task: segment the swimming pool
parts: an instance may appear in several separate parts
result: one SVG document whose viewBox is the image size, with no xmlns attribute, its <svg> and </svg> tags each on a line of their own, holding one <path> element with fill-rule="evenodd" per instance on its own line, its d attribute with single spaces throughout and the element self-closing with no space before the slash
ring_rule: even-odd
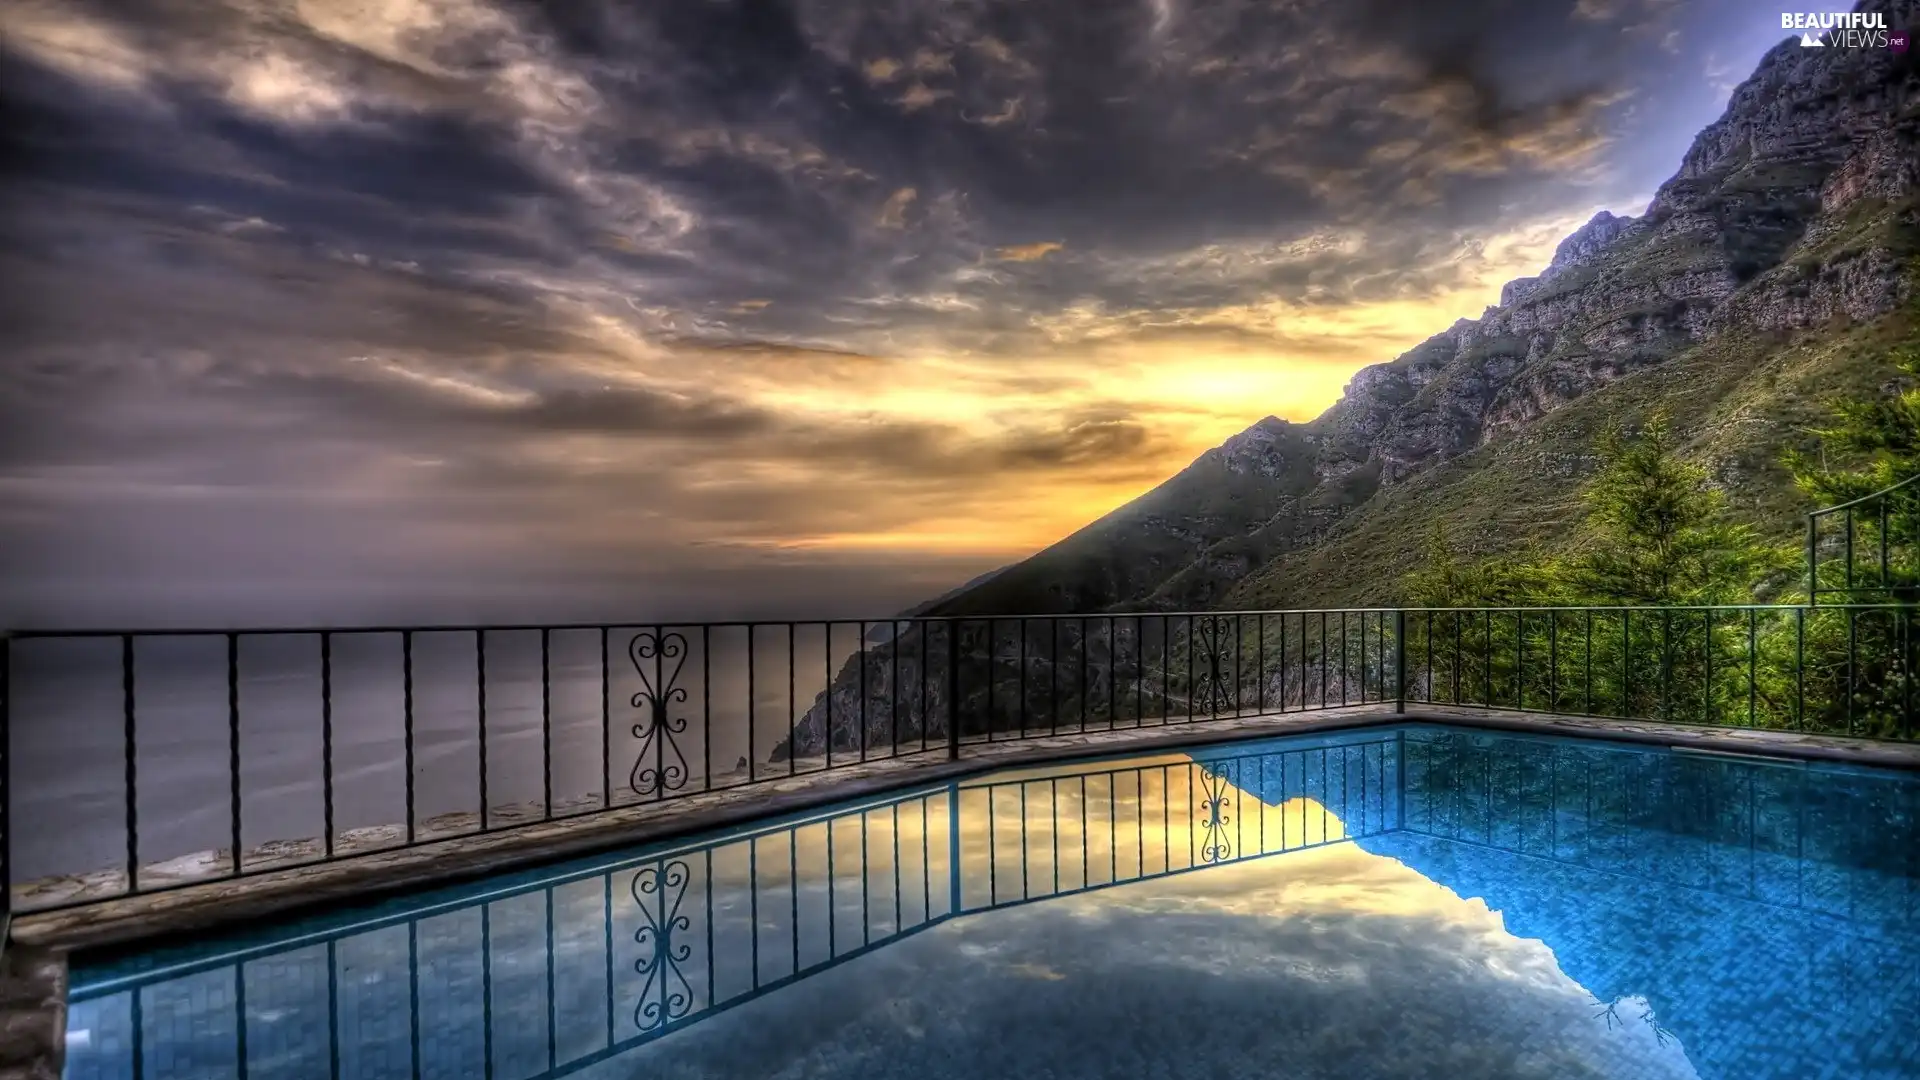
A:
<svg viewBox="0 0 1920 1080">
<path fill-rule="evenodd" d="M 170 950 L 75 965 L 69 1019 L 67 1077 L 914 1077 L 1520 1077 L 1887 1078 L 1920 1076 L 1920 932 L 1916 932 L 1920 777 L 1415 725 L 1014 771 L 858 802 L 680 844 L 588 860 Z"/>
</svg>

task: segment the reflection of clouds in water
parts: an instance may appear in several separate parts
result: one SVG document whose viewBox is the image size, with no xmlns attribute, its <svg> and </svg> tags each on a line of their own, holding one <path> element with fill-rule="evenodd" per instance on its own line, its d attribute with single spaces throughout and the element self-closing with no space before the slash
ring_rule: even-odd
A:
<svg viewBox="0 0 1920 1080">
<path fill-rule="evenodd" d="M 780 992 L 621 1057 L 618 1073 L 679 1077 L 776 1076 L 915 1077 L 1172 1075 L 1273 1076 L 1279 1062 L 1288 1077 L 1352 1079 L 1445 1076 L 1679 1080 L 1696 1076 L 1678 1041 L 1649 1023 L 1608 1024 L 1589 992 L 1563 974 L 1545 943 L 1508 934 L 1499 913 L 1459 896 L 1394 860 L 1342 844 L 1073 896 L 997 912 L 971 915 L 804 981 L 804 991 Z M 1318 805 L 1294 799 L 1280 808 L 1294 820 Z M 1615 1012 L 1637 1020 L 1646 1004 L 1624 1001 Z M 1236 807 L 1256 802 L 1235 790 Z"/>
</svg>

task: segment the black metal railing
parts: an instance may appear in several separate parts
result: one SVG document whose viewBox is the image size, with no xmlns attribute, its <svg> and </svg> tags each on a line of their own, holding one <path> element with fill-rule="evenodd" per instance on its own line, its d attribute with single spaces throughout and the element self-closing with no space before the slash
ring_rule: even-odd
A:
<svg viewBox="0 0 1920 1080">
<path fill-rule="evenodd" d="M 9 911 L 46 910 L 604 812 L 810 773 L 905 759 L 957 758 L 976 744 L 1362 706 L 1403 711 L 1409 703 L 1913 739 L 1914 608 L 1896 603 L 1805 606 L 1393 609 L 927 618 L 856 622 L 15 634 L 2 640 L 0 808 Z"/>
<path fill-rule="evenodd" d="M 70 1078 L 156 1075 L 163 1052 L 224 1074 L 567 1076 L 620 1056 L 640 1075 L 653 1071 L 642 1053 L 657 1040 L 957 918 L 1350 842 L 1502 911 L 1510 934 L 1543 937 L 1566 964 L 1583 963 L 1597 1010 L 1643 993 L 1692 1023 L 1701 1019 L 1673 1001 L 1726 1000 L 1713 965 L 1680 963 L 1661 946 L 1611 951 L 1624 967 L 1594 967 L 1595 944 L 1628 932 L 1652 893 L 1684 889 L 1711 899 L 1681 914 L 1720 919 L 1729 905 L 1755 904 L 1809 952 L 1783 979 L 1860 987 L 1846 1022 L 1871 1030 L 1905 991 L 1886 941 L 1913 924 L 1911 899 L 1888 895 L 1883 872 L 1915 850 L 1915 787 L 1903 780 L 1855 775 L 1843 786 L 1817 771 L 1736 759 L 1506 735 L 1463 734 L 1413 725 L 1184 755 L 1029 770 L 930 787 L 555 873 L 476 895 L 471 890 L 218 949 L 145 955 L 139 963 L 81 973 L 69 1004 Z M 1697 947 L 1702 937 L 1666 935 L 1661 942 Z M 1659 1024 L 1649 1005 L 1633 1015 Z"/>
<path fill-rule="evenodd" d="M 1806 536 L 1807 582 L 1810 602 L 1819 605 L 1826 597 L 1844 602 L 1920 601 L 1920 475 L 1882 490 L 1808 514 Z"/>
</svg>

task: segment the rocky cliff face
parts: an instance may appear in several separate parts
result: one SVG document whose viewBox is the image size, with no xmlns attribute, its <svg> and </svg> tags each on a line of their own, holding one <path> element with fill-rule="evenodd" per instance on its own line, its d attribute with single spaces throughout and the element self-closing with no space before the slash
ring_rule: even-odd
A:
<svg viewBox="0 0 1920 1080">
<path fill-rule="evenodd" d="M 1908 267 L 1920 247 L 1920 58 L 1883 49 L 1803 49 L 1788 39 L 1769 52 L 1638 219 L 1600 213 L 1564 241 L 1543 273 L 1507 284 L 1499 305 L 1457 323 L 1397 359 L 1357 372 L 1338 403 L 1314 421 L 1298 425 L 1268 417 L 1205 455 L 1159 488 L 984 584 L 935 606 L 932 615 L 1206 609 L 1258 568 L 1324 539 L 1351 514 L 1415 475 L 1504 439 L 1521 439 L 1544 418 L 1622 377 L 1727 335 L 1784 335 L 1879 318 L 1901 306 L 1912 289 Z M 1920 26 L 1920 0 L 1875 0 L 1858 8 L 1886 12 L 1893 27 Z M 833 688 L 835 718 L 857 715 L 860 693 L 842 677 Z M 810 712 L 801 749 L 817 749 L 826 727 Z"/>
</svg>

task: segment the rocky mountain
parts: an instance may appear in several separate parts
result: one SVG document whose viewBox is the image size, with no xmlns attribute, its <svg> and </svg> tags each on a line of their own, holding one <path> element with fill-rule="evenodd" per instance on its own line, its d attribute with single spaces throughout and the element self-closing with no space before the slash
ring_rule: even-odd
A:
<svg viewBox="0 0 1920 1080">
<path fill-rule="evenodd" d="M 933 609 L 937 613 L 1207 608 L 1233 595 L 1318 603 L 1347 598 L 1303 579 L 1278 592 L 1245 587 L 1290 554 L 1316 549 L 1375 511 L 1404 519 L 1414 493 L 1461 472 L 1438 467 L 1540 441 L 1544 421 L 1618 383 L 1666 396 L 1650 384 L 1723 361 L 1730 376 L 1762 369 L 1750 347 L 1878 325 L 1896 314 L 1913 288 L 1909 264 L 1916 251 L 1916 172 L 1920 170 L 1920 77 L 1913 54 L 1879 49 L 1803 49 L 1791 38 L 1768 53 L 1638 219 L 1602 212 L 1563 241 L 1542 274 L 1508 283 L 1498 304 L 1441 332 L 1402 356 L 1358 372 L 1334 407 L 1305 425 L 1265 418 L 1145 496 L 1002 574 L 990 588 L 970 591 Z M 1562 494 L 1586 463 L 1577 437 L 1560 456 L 1540 460 Z M 1893 26 L 1920 24 L 1920 1 L 1884 0 L 1860 8 L 1887 11 Z M 1515 530 L 1497 527 L 1466 538 L 1496 543 Z M 1813 403 L 1828 370 L 1793 396 Z M 1524 519 L 1530 503 L 1518 500 L 1503 507 Z M 1772 423 L 1776 444 L 1794 425 Z M 1708 416 L 1674 410 L 1683 422 Z"/>
<path fill-rule="evenodd" d="M 1868 393 L 1894 376 L 1878 360 L 1878 343 L 1907 331 L 1920 235 L 1920 58 L 1884 49 L 1803 49 L 1791 38 L 1770 50 L 1637 219 L 1601 213 L 1564 241 L 1543 273 L 1507 284 L 1498 305 L 1448 328 L 1396 359 L 1357 372 L 1334 407 L 1304 425 L 1266 417 L 1137 500 L 979 585 L 933 605 L 928 615 L 967 615 L 1246 608 L 1386 602 L 1436 526 L 1484 553 L 1524 543 L 1549 546 L 1568 532 L 1593 438 L 1607 422 L 1633 423 L 1658 409 L 1669 413 L 1740 512 L 1765 529 L 1796 529 L 1798 510 L 1778 458 L 1831 395 Z M 1920 26 L 1920 0 L 1872 0 L 1858 9 L 1886 12 L 1894 27 Z M 833 688 L 835 718 L 858 715 L 861 690 L 842 675 Z M 828 726 L 811 712 L 802 727 L 801 748 L 818 747 Z M 1081 650 L 1095 642 L 1069 630 Z"/>
</svg>

